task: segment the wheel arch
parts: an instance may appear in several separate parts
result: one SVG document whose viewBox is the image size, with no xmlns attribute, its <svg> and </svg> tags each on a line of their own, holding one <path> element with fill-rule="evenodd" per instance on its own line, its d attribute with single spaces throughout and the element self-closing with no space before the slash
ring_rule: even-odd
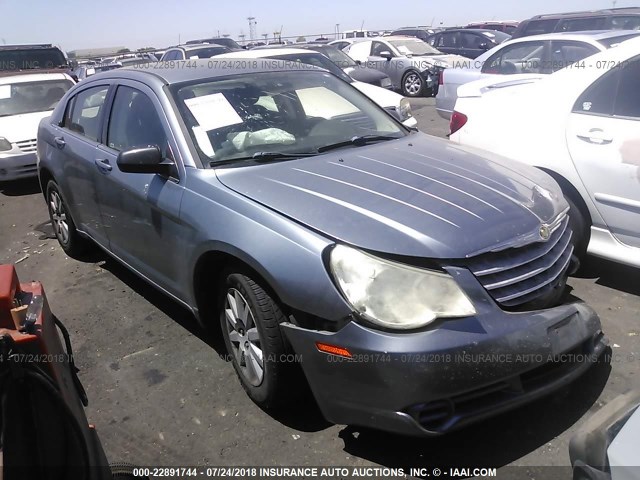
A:
<svg viewBox="0 0 640 480">
<path fill-rule="evenodd" d="M 256 260 L 240 252 L 234 252 L 229 249 L 208 249 L 200 254 L 194 264 L 192 272 L 192 290 L 196 308 L 195 313 L 198 320 L 203 326 L 209 325 L 210 318 L 215 320 L 209 326 L 216 326 L 215 316 L 220 300 L 219 289 L 224 279 L 222 274 L 231 269 L 237 269 L 237 272 L 249 276 L 265 290 L 268 294 L 280 307 L 287 316 L 289 312 L 289 307 L 283 303 L 274 286 L 275 281 Z"/>
<path fill-rule="evenodd" d="M 542 167 L 537 167 L 552 177 L 560 186 L 564 195 L 569 197 L 572 201 L 580 210 L 580 212 L 590 228 L 593 223 L 590 211 L 582 196 L 573 184 L 562 175 L 550 169 Z"/>
</svg>

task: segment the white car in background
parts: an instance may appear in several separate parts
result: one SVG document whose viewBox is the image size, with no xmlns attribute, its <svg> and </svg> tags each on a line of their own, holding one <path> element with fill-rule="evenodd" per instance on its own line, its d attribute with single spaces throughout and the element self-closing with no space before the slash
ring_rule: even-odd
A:
<svg viewBox="0 0 640 480">
<path fill-rule="evenodd" d="M 221 60 L 227 58 L 241 59 L 245 58 L 258 59 L 269 59 L 277 61 L 299 62 L 326 69 L 333 74 L 346 81 L 359 90 L 409 128 L 417 128 L 417 120 L 413 117 L 409 100 L 401 95 L 390 90 L 362 82 L 356 81 L 324 55 L 320 53 L 306 49 L 286 48 L 275 48 L 271 49 L 258 49 L 228 53 L 216 56 L 212 60 Z"/>
<path fill-rule="evenodd" d="M 36 136 L 39 123 L 41 119 L 51 115 L 52 111 L 62 97 L 75 83 L 71 77 L 64 73 L 27 73 L 17 72 L 0 78 L 0 182 L 8 181 L 37 176 Z"/>
<path fill-rule="evenodd" d="M 489 78 L 466 84 L 458 89 L 459 96 L 451 121 L 451 141 L 461 145 L 476 147 L 540 168 L 553 176 L 560 185 L 571 207 L 571 221 L 577 253 L 584 253 L 587 248 L 589 253 L 640 268 L 640 38 L 634 38 L 548 76 L 514 76 L 510 78 Z"/>
<path fill-rule="evenodd" d="M 440 84 L 436 98 L 436 109 L 441 118 L 450 119 L 457 97 L 458 87 L 469 82 L 495 75 L 509 75 L 525 73 L 550 74 L 587 57 L 616 46 L 624 41 L 640 35 L 640 30 L 618 30 L 615 31 L 567 32 L 546 34 L 519 38 L 502 43 L 473 60 L 469 59 L 443 70 L 439 82 Z"/>
</svg>

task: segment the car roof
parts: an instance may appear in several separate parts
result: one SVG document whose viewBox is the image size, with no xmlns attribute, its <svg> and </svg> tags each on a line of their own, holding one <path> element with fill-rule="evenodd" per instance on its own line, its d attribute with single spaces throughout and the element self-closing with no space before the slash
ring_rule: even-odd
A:
<svg viewBox="0 0 640 480">
<path fill-rule="evenodd" d="M 565 32 L 561 32 L 542 34 L 533 36 L 521 37 L 515 38 L 512 42 L 547 40 L 561 39 L 566 40 L 588 41 L 589 40 L 596 41 L 628 35 L 640 35 L 640 30 L 597 30 L 595 31 Z"/>
<path fill-rule="evenodd" d="M 232 59 L 247 60 L 247 56 L 237 56 L 246 52 L 233 52 L 207 59 L 190 60 L 196 63 L 190 68 L 181 68 L 177 63 L 172 66 L 172 62 L 151 63 L 152 68 L 142 68 L 138 66 L 133 66 L 107 71 L 91 77 L 87 82 L 92 82 L 98 77 L 98 81 L 108 79 L 128 79 L 142 81 L 149 84 L 173 84 L 205 79 L 257 73 L 280 71 L 292 71 L 284 65 L 280 66 L 271 64 L 252 67 L 249 62 L 239 62 L 236 68 L 228 68 L 229 64 L 233 65 Z M 323 69 L 305 64 L 297 67 L 295 71 L 317 71 Z M 226 64 L 216 64 L 211 61 L 223 57 Z M 296 52 L 310 53 L 305 50 L 297 50 Z M 283 50 L 278 50 L 279 54 Z"/>
<path fill-rule="evenodd" d="M 13 72 L 9 75 L 0 75 L 0 84 L 17 83 L 34 82 L 52 80 L 60 80 L 64 79 L 71 80 L 70 76 L 64 73 L 17 73 Z"/>
<path fill-rule="evenodd" d="M 439 33 L 455 32 L 458 31 L 472 33 L 491 33 L 495 34 L 496 31 L 491 29 L 476 28 L 454 27 L 455 28 L 450 28 L 443 32 L 436 32 Z M 503 32 L 498 32 L 501 33 L 505 33 Z"/>
<path fill-rule="evenodd" d="M 172 49 L 192 50 L 196 49 L 205 48 L 223 48 L 228 49 L 229 47 L 223 45 L 212 43 L 198 43 L 196 44 L 183 44 L 168 48 L 167 50 Z"/>
<path fill-rule="evenodd" d="M 264 58 L 276 55 L 291 54 L 303 54 L 316 53 L 322 55 L 318 52 L 314 52 L 309 49 L 290 47 L 274 47 L 272 48 L 264 48 L 248 50 L 246 51 L 232 52 L 217 56 L 215 58 L 225 57 L 226 58 L 234 57 L 241 58 Z"/>
<path fill-rule="evenodd" d="M 570 17 L 585 17 L 609 15 L 639 14 L 640 14 L 640 7 L 620 7 L 618 8 L 595 10 L 589 10 L 568 12 L 536 15 L 527 20 L 551 19 L 558 18 L 558 19 Z"/>
<path fill-rule="evenodd" d="M 59 48 L 49 44 L 25 44 L 21 45 L 1 45 L 0 50 L 15 50 L 36 49 L 44 49 Z"/>
</svg>

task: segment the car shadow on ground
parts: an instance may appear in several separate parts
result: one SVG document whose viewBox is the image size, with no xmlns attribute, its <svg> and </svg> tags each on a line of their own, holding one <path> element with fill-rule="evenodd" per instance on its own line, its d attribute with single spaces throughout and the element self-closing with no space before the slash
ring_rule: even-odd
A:
<svg viewBox="0 0 640 480">
<path fill-rule="evenodd" d="M 594 257 L 588 257 L 583 266 L 575 276 L 579 278 L 590 279 L 597 279 L 596 284 L 640 297 L 640 269 L 607 260 Z"/>
<path fill-rule="evenodd" d="M 228 357 L 222 334 L 217 322 L 210 328 L 203 328 L 190 311 L 169 297 L 152 286 L 105 253 L 97 248 L 77 260 L 89 263 L 94 263 L 109 272 L 182 327 L 214 349 L 221 359 Z M 295 402 L 286 408 L 267 410 L 263 410 L 277 421 L 293 429 L 305 432 L 317 432 L 328 428 L 332 425 L 325 420 L 314 399 L 306 380 L 301 371 L 297 373 L 298 385 Z M 228 360 L 228 369 L 234 368 Z"/>
<path fill-rule="evenodd" d="M 11 182 L 0 182 L 0 194 L 8 196 L 21 196 L 30 195 L 42 192 L 37 177 L 33 178 L 19 180 Z"/>
<path fill-rule="evenodd" d="M 346 427 L 340 432 L 345 452 L 390 468 L 404 468 L 406 472 L 410 467 L 485 467 L 498 468 L 509 464 L 536 450 L 567 430 L 585 415 L 595 411 L 594 405 L 606 385 L 611 370 L 607 351 L 596 365 L 570 385 L 546 397 L 513 411 L 495 417 L 456 432 L 441 437 L 425 438 L 406 437 L 355 427 Z"/>
</svg>

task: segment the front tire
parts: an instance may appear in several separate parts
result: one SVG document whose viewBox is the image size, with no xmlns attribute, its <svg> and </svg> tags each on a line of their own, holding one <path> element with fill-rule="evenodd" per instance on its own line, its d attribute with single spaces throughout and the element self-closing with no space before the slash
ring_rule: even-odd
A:
<svg viewBox="0 0 640 480">
<path fill-rule="evenodd" d="M 404 96 L 409 97 L 418 97 L 423 95 L 425 88 L 426 82 L 419 72 L 412 70 L 404 75 L 402 79 L 402 92 Z"/>
<path fill-rule="evenodd" d="M 47 183 L 46 190 L 46 197 L 50 219 L 57 239 L 60 245 L 66 254 L 71 257 L 76 257 L 80 256 L 87 251 L 89 245 L 89 241 L 81 236 L 78 232 L 72 217 L 66 205 L 55 181 L 51 180 Z"/>
<path fill-rule="evenodd" d="M 286 346 L 279 324 L 285 321 L 285 317 L 278 305 L 256 281 L 241 273 L 230 273 L 224 277 L 220 313 L 220 322 L 227 351 L 236 372 L 244 389 L 253 401 L 264 408 L 272 408 L 284 404 L 291 395 L 284 395 L 291 386 L 286 384 L 291 381 L 291 372 L 294 366 L 286 361 Z"/>
</svg>

